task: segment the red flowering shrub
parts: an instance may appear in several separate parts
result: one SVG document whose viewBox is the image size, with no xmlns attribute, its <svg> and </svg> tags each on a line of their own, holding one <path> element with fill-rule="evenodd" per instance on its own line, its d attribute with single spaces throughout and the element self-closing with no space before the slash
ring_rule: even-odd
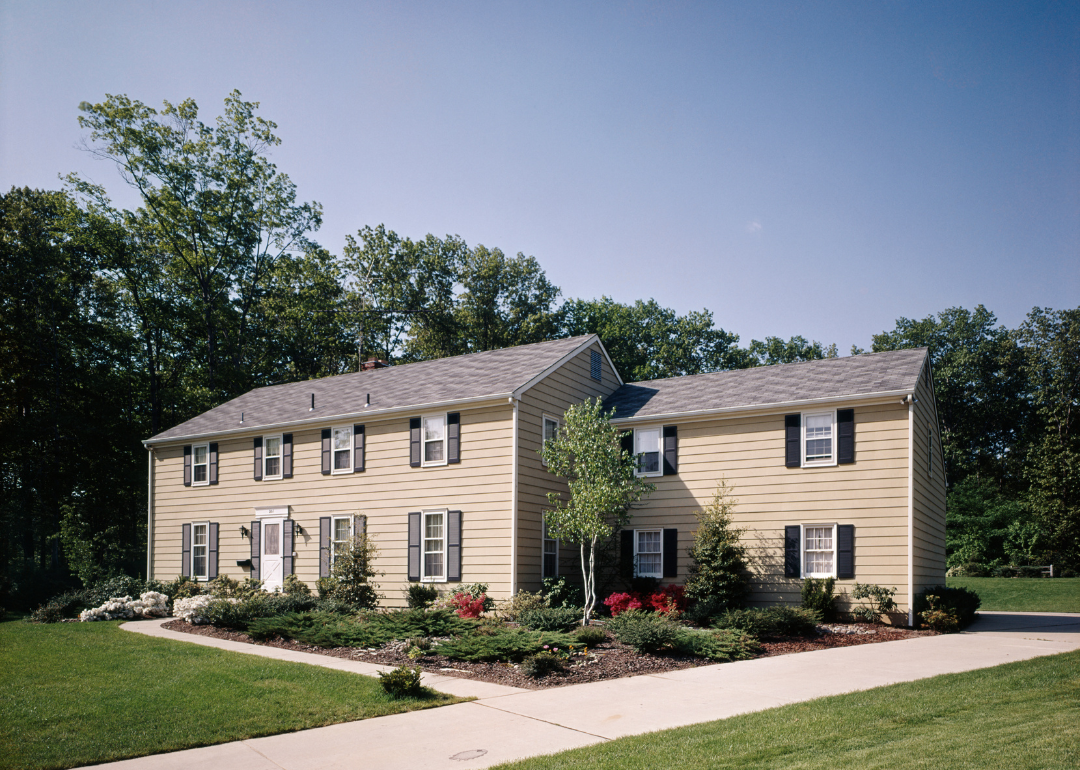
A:
<svg viewBox="0 0 1080 770">
<path fill-rule="evenodd" d="M 478 597 L 474 598 L 468 593 L 455 593 L 450 601 L 450 604 L 461 618 L 478 618 L 484 610 L 485 603 L 487 599 L 486 594 L 481 593 Z"/>
<path fill-rule="evenodd" d="M 656 612 L 663 614 L 680 613 L 685 612 L 687 605 L 684 585 L 668 585 L 648 596 L 647 606 Z"/>
<path fill-rule="evenodd" d="M 604 600 L 603 604 L 608 607 L 613 617 L 617 617 L 622 612 L 632 609 L 641 609 L 643 605 L 638 594 L 622 592 L 620 593 L 614 593 Z"/>
</svg>

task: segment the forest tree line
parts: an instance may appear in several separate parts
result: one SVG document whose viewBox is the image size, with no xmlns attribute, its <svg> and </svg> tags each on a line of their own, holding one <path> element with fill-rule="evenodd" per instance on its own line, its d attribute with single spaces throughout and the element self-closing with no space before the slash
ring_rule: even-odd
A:
<svg viewBox="0 0 1080 770">
<path fill-rule="evenodd" d="M 114 164 L 141 204 L 134 211 L 117 208 L 104 186 L 69 174 L 58 191 L 13 188 L 0 196 L 0 420 L 0 573 L 21 580 L 76 577 L 84 581 L 145 570 L 146 456 L 141 440 L 253 388 L 350 372 L 369 357 L 404 363 L 597 332 L 627 382 L 838 356 L 836 347 L 799 337 L 741 341 L 717 325 L 709 309 L 680 314 L 651 300 L 625 304 L 609 299 L 564 299 L 534 257 L 466 243 L 458 236 L 407 238 L 381 225 L 361 228 L 334 255 L 314 239 L 323 216 L 319 203 L 298 201 L 294 184 L 268 160 L 268 150 L 279 143 L 275 124 L 257 115 L 257 105 L 232 92 L 216 122 L 204 125 L 192 100 L 157 110 L 121 95 L 80 107 L 87 151 Z M 872 352 L 926 345 L 933 362 L 948 484 L 950 562 L 1080 564 L 1080 310 L 1034 309 L 1016 329 L 1007 329 L 980 305 L 973 310 L 951 308 L 922 320 L 898 319 L 895 328 L 873 336 Z"/>
</svg>

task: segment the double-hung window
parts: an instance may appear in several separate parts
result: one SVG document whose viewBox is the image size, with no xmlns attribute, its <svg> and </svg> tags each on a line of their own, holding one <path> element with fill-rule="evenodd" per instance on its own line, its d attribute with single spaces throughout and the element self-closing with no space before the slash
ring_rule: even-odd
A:
<svg viewBox="0 0 1080 770">
<path fill-rule="evenodd" d="M 209 485 L 209 444 L 192 445 L 192 485 Z"/>
<path fill-rule="evenodd" d="M 439 511 L 424 511 L 423 516 L 422 561 L 422 570 L 421 579 L 425 581 L 444 581 L 446 577 L 446 510 Z"/>
<path fill-rule="evenodd" d="M 543 442 L 544 446 L 557 438 L 560 425 L 559 420 L 547 415 L 543 415 Z M 544 462 L 545 467 L 548 464 Z"/>
<path fill-rule="evenodd" d="M 546 521 L 543 524 L 543 549 L 542 578 L 553 578 L 558 576 L 558 564 L 559 556 L 558 539 L 551 537 Z"/>
<path fill-rule="evenodd" d="M 660 440 L 661 432 L 659 428 L 635 429 L 634 434 L 634 453 L 638 459 L 637 476 L 660 476 L 664 473 L 661 464 L 661 445 Z"/>
<path fill-rule="evenodd" d="M 835 411 L 804 414 L 802 419 L 803 429 L 803 466 L 826 465 L 832 465 L 836 463 L 835 442 Z"/>
<path fill-rule="evenodd" d="M 835 525 L 803 525 L 803 543 L 802 566 L 803 577 L 819 578 L 836 576 L 836 548 Z"/>
<path fill-rule="evenodd" d="M 343 553 L 348 549 L 350 540 L 352 536 L 352 516 L 339 516 L 332 518 L 330 562 L 332 567 L 339 554 Z"/>
<path fill-rule="evenodd" d="M 191 576 L 197 580 L 208 580 L 208 572 L 209 522 L 192 523 L 191 568 Z"/>
<path fill-rule="evenodd" d="M 332 474 L 353 473 L 353 430 L 351 426 L 333 428 L 332 435 Z"/>
<path fill-rule="evenodd" d="M 659 578 L 663 577 L 662 532 L 658 530 L 636 530 L 634 534 L 634 540 L 635 576 L 640 577 L 652 577 Z"/>
<path fill-rule="evenodd" d="M 264 437 L 263 470 L 263 478 L 267 480 L 282 478 L 282 435 Z"/>
<path fill-rule="evenodd" d="M 446 430 L 446 414 L 441 414 L 423 417 L 422 424 L 423 466 L 432 466 L 443 465 L 447 463 Z"/>
</svg>

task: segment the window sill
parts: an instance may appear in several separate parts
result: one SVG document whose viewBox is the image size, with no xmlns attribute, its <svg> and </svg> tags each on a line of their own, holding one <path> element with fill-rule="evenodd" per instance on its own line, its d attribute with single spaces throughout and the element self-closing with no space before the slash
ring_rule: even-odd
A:
<svg viewBox="0 0 1080 770">
<path fill-rule="evenodd" d="M 336 476 L 351 475 L 354 473 L 354 469 L 341 469 L 339 470 L 333 470 L 330 474 Z"/>
<path fill-rule="evenodd" d="M 204 481 L 206 482 L 192 482 L 189 486 L 195 487 L 199 487 L 210 486 L 209 481 Z"/>
<path fill-rule="evenodd" d="M 446 460 L 438 462 L 423 462 L 420 467 L 424 468 L 433 467 L 441 467 L 449 465 Z"/>
</svg>

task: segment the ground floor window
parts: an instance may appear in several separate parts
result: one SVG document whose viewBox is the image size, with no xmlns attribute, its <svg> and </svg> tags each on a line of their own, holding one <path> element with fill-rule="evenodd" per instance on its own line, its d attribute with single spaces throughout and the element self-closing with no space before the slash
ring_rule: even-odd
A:
<svg viewBox="0 0 1080 770">
<path fill-rule="evenodd" d="M 806 525 L 803 529 L 803 576 L 816 578 L 827 577 L 836 577 L 836 549 L 834 525 Z"/>
<path fill-rule="evenodd" d="M 636 530 L 634 540 L 635 574 L 639 577 L 650 577 L 661 578 L 663 574 L 662 551 L 662 530 L 656 530 Z"/>
<path fill-rule="evenodd" d="M 349 546 L 349 542 L 352 536 L 352 516 L 340 516 L 332 518 L 330 561 L 332 567 L 335 562 L 338 555 L 346 551 Z"/>
<path fill-rule="evenodd" d="M 421 579 L 428 581 L 442 581 L 446 579 L 445 567 L 446 563 L 446 511 L 427 511 L 423 513 L 423 539 L 422 543 L 423 557 L 422 562 L 423 568 Z"/>
<path fill-rule="evenodd" d="M 192 549 L 191 553 L 192 563 L 192 578 L 206 580 L 208 576 L 208 565 L 209 523 L 204 522 L 192 524 Z"/>
<path fill-rule="evenodd" d="M 559 552 L 558 541 L 550 536 L 546 521 L 543 524 L 543 553 L 542 578 L 553 578 L 558 576 L 558 564 Z"/>
</svg>

